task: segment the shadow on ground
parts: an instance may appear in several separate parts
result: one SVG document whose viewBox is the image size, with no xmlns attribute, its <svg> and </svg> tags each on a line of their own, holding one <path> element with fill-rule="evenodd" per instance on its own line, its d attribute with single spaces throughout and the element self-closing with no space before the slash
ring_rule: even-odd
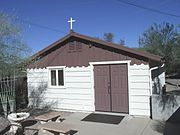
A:
<svg viewBox="0 0 180 135">
<path fill-rule="evenodd" d="M 163 135 L 180 135 L 180 106 L 166 122 L 164 122 L 158 121 L 154 126 L 153 124 L 153 129 L 160 133 L 163 133 Z"/>
<path fill-rule="evenodd" d="M 180 133 L 180 106 L 173 114 L 166 122 L 164 131 L 164 135 L 179 135 Z"/>
</svg>

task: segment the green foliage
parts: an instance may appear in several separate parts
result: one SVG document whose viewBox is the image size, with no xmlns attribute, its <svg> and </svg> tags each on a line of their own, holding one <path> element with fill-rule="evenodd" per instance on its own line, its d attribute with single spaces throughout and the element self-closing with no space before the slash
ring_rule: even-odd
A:
<svg viewBox="0 0 180 135">
<path fill-rule="evenodd" d="M 14 16 L 10 16 L 4 13 L 0 12 L 0 77 L 9 76 L 13 74 L 15 73 L 13 72 L 17 72 L 17 65 L 25 59 L 30 53 L 30 48 L 22 41 L 21 36 L 21 30 L 18 26 L 15 20 L 15 18 Z"/>
<path fill-rule="evenodd" d="M 113 34 L 109 32 L 110 33 L 104 33 L 104 40 L 109 42 L 113 42 L 114 35 Z"/>
<path fill-rule="evenodd" d="M 104 33 L 103 38 L 104 40 L 112 43 L 116 43 L 114 41 L 114 34 L 110 32 L 108 33 Z M 115 44 L 121 45 L 125 45 L 125 41 L 126 40 L 120 39 L 118 43 Z"/>
<path fill-rule="evenodd" d="M 180 63 L 180 45 L 179 38 L 180 36 L 177 30 L 173 24 L 166 23 L 158 24 L 154 23 L 149 29 L 143 33 L 142 37 L 140 37 L 139 41 L 139 45 L 140 49 L 147 51 L 154 54 L 159 55 L 165 58 L 165 62 L 167 71 L 168 73 L 175 72 L 174 66 L 179 63 Z"/>
<path fill-rule="evenodd" d="M 118 44 L 121 45 L 125 45 L 125 40 L 121 39 L 120 40 Z"/>
</svg>

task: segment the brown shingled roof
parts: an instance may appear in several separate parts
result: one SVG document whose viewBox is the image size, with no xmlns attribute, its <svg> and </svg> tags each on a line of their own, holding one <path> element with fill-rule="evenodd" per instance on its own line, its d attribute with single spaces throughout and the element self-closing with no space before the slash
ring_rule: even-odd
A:
<svg viewBox="0 0 180 135">
<path fill-rule="evenodd" d="M 161 62 L 162 58 L 162 57 L 143 51 L 137 50 L 138 49 L 128 48 L 129 47 L 119 45 L 109 42 L 95 38 L 94 38 L 84 35 L 78 33 L 73 31 L 72 30 L 69 34 L 57 41 L 53 43 L 47 47 L 40 51 L 31 57 L 33 58 L 33 59 L 39 56 L 40 56 L 45 53 L 49 50 L 53 48 L 59 44 L 63 42 L 68 39 L 68 38 L 73 37 L 85 40 L 90 42 L 94 42 L 102 45 L 110 47 L 124 51 L 130 53 L 140 56 L 147 58 L 153 61 Z"/>
</svg>

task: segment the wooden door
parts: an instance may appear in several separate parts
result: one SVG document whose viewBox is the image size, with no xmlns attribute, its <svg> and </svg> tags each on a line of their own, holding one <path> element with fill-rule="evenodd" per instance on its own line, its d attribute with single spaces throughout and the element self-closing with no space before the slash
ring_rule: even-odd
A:
<svg viewBox="0 0 180 135">
<path fill-rule="evenodd" d="M 102 65 L 94 66 L 94 76 L 95 96 L 95 109 L 98 111 L 104 111 L 121 112 L 128 113 L 128 81 L 127 64 L 120 64 L 116 65 Z"/>
<path fill-rule="evenodd" d="M 95 94 L 95 109 L 98 111 L 111 111 L 110 94 L 109 87 L 108 83 L 110 82 L 109 67 L 109 65 L 98 65 L 100 66 L 95 66 L 94 69 L 94 78 Z"/>
<path fill-rule="evenodd" d="M 121 112 L 128 113 L 128 86 L 127 82 L 128 84 L 127 64 L 120 64 L 118 65 L 112 65 L 110 66 L 111 76 L 111 91 L 112 107 L 112 112 Z"/>
</svg>

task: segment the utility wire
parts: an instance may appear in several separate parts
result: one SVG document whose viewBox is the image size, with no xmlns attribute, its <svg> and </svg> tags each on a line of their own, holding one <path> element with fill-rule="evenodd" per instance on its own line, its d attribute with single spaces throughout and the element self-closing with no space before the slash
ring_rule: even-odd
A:
<svg viewBox="0 0 180 135">
<path fill-rule="evenodd" d="M 44 29 L 48 29 L 48 30 L 60 33 L 66 34 L 66 32 L 56 29 L 43 25 L 39 24 L 29 21 L 23 19 L 17 18 L 15 19 L 19 21 L 20 21 L 20 22 L 32 25 L 36 27 L 43 28 Z"/>
<path fill-rule="evenodd" d="M 133 6 L 139 8 L 153 12 L 161 14 L 170 16 L 178 18 L 180 18 L 180 15 L 173 14 L 159 10 L 152 8 L 146 7 L 139 5 L 126 1 L 120 0 L 116 0 L 119 2 L 124 3 L 124 4 Z"/>
<path fill-rule="evenodd" d="M 153 12 L 161 14 L 170 16 L 178 18 L 180 18 L 180 15 L 177 15 L 166 12 L 151 8 L 147 7 L 146 7 L 132 3 L 127 1 L 121 0 L 117 0 L 117 1 L 127 5 L 129 5 L 139 8 Z M 49 27 L 44 25 L 38 24 L 33 22 L 18 18 L 15 19 L 18 20 L 21 22 L 32 25 L 36 27 L 42 28 L 45 29 L 56 32 L 65 34 L 67 33 L 61 30 Z"/>
</svg>

